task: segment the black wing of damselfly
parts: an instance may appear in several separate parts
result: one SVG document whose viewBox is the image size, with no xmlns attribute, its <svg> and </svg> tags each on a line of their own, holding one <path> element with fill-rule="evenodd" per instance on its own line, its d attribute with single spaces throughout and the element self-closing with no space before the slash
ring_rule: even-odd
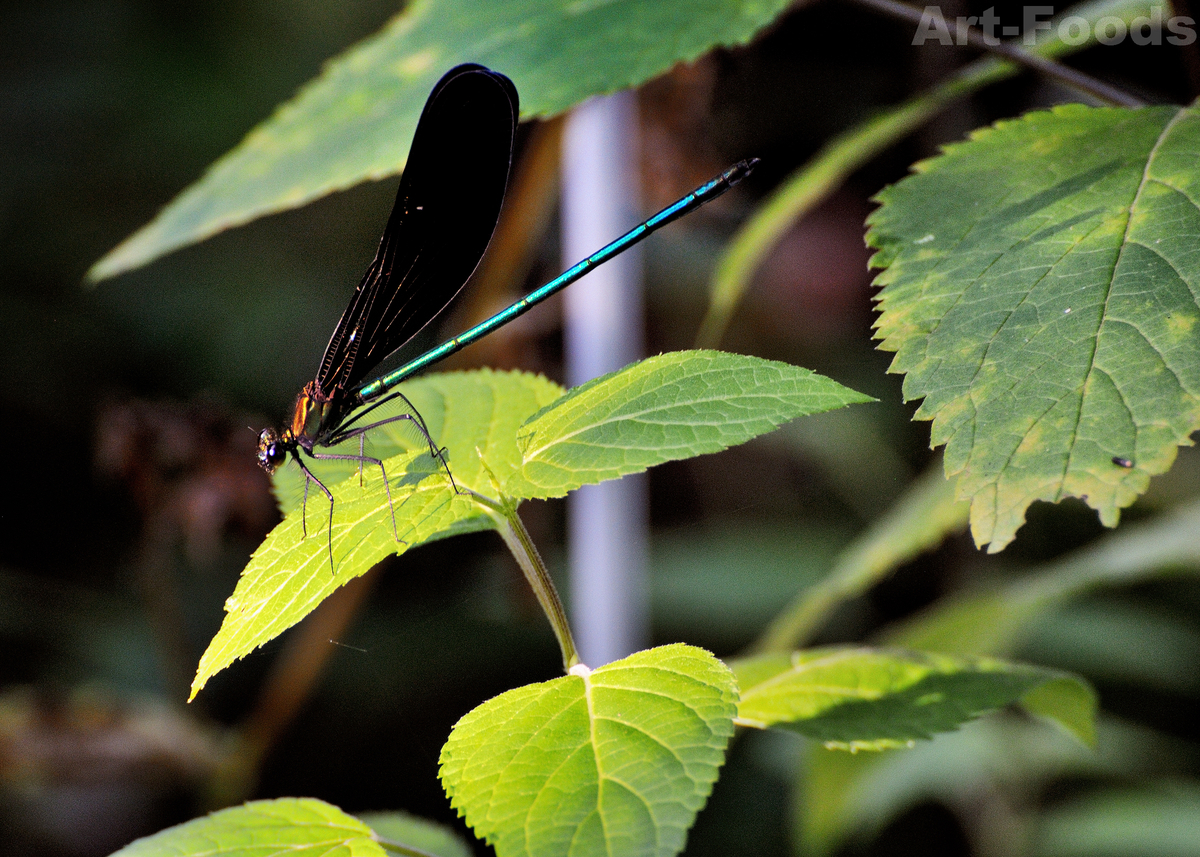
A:
<svg viewBox="0 0 1200 857">
<path fill-rule="evenodd" d="M 476 268 L 493 234 L 505 193 L 519 111 L 518 91 L 507 77 L 478 65 L 465 63 L 449 71 L 431 92 L 418 123 L 393 208 L 376 254 L 331 337 L 316 378 L 317 389 L 331 395 L 335 389 L 349 390 L 391 353 L 406 343 L 450 303 Z"/>
</svg>

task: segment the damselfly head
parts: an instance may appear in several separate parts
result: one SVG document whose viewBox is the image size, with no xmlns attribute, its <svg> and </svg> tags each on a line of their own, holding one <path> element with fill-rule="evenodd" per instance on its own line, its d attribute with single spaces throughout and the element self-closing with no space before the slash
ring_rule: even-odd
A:
<svg viewBox="0 0 1200 857">
<path fill-rule="evenodd" d="M 278 432 L 271 428 L 266 428 L 260 432 L 258 440 L 257 459 L 260 466 L 268 473 L 273 473 L 276 468 L 286 460 L 287 446 L 280 437 Z"/>
</svg>

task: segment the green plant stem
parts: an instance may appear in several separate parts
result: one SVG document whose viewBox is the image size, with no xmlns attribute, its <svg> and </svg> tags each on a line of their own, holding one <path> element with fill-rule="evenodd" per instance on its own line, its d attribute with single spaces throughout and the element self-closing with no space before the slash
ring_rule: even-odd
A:
<svg viewBox="0 0 1200 857">
<path fill-rule="evenodd" d="M 489 515 L 495 523 L 497 531 L 517 561 L 543 609 L 557 637 L 563 657 L 564 671 L 568 671 L 580 661 L 563 605 L 546 567 L 517 512 L 517 503 L 506 497 L 497 502 L 472 491 L 474 499 L 488 510 Z"/>
</svg>

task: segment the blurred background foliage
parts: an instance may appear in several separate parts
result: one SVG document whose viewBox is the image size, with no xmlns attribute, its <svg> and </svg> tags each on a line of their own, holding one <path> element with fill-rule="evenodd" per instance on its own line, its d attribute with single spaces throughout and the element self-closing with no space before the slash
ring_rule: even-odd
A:
<svg viewBox="0 0 1200 857">
<path fill-rule="evenodd" d="M 392 1 L 78 2 L 4 2 L 0 92 L 0 396 L 13 437 L 4 458 L 0 537 L 0 855 L 94 855 L 235 798 L 312 794 L 352 811 L 395 807 L 455 824 L 436 778 L 438 750 L 455 719 L 491 694 L 557 674 L 555 640 L 500 542 L 488 533 L 436 543 L 377 569 L 284 638 L 223 673 L 187 708 L 184 688 L 241 568 L 278 513 L 253 456 L 256 429 L 278 422 L 313 370 L 346 298 L 371 256 L 394 195 L 395 179 L 363 186 L 221 235 L 90 290 L 80 284 L 89 266 L 151 216 L 340 51 L 378 29 L 397 11 Z M 862 224 L 875 191 L 971 128 L 1063 98 L 1062 92 L 1025 74 L 957 105 L 864 168 L 785 236 L 756 277 L 721 347 L 803 365 L 880 399 L 879 404 L 814 418 L 720 455 L 666 465 L 651 472 L 655 642 L 684 640 L 729 656 L 748 644 L 786 603 L 831 570 L 839 551 L 883 514 L 935 457 L 870 336 L 871 292 Z M 1079 671 L 1097 683 L 1108 723 L 1099 756 L 1064 749 L 1027 720 L 988 722 L 922 746 L 860 796 L 845 854 L 1135 853 L 1070 849 L 1099 817 L 1137 835 L 1174 806 L 1182 818 L 1195 806 L 1200 692 L 1200 586 L 1182 574 L 1092 590 L 1038 620 L 1016 649 L 1022 657 Z M 734 160 L 757 155 L 764 163 L 744 187 L 646 243 L 648 353 L 692 346 L 722 243 L 770 189 L 831 137 L 975 56 L 965 49 L 910 46 L 912 28 L 847 5 L 799 3 L 745 49 L 715 51 L 641 88 L 644 208 L 651 212 Z M 1029 578 L 1107 535 L 1080 503 L 1037 507 L 1009 550 L 986 558 L 962 531 L 839 608 L 814 641 L 858 641 L 967 587 Z M 821 850 L 819 791 L 861 760 L 800 763 L 820 751 L 789 735 L 753 734 L 741 739 L 689 844 L 689 854 Z M 1183 59 L 1173 47 L 1125 44 L 1088 51 L 1072 62 L 1153 101 L 1184 103 L 1193 97 Z M 562 380 L 554 304 L 480 345 L 460 362 L 526 368 Z M 1189 451 L 1123 519 L 1148 521 L 1196 496 L 1200 459 Z M 553 219 L 530 216 L 524 265 L 530 285 L 560 270 Z M 521 511 L 552 569 L 562 570 L 562 506 L 535 502 Z M 555 142 L 553 122 L 523 132 L 526 161 Z M 996 772 L 1014 746 L 1022 746 L 1024 773 Z M 543 209 L 554 200 L 553 170 L 542 166 Z M 316 661 L 292 658 L 305 641 L 322 651 Z M 314 683 L 310 697 L 287 701 L 287 689 Z M 457 329 L 473 310 L 469 304 L 445 323 Z M 939 754 L 954 761 L 927 774 Z M 946 12 L 978 14 L 983 3 Z"/>
</svg>

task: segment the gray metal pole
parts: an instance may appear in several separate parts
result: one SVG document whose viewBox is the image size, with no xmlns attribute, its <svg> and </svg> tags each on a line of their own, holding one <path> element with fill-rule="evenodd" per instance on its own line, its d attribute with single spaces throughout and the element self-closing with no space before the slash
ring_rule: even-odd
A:
<svg viewBox="0 0 1200 857">
<path fill-rule="evenodd" d="M 648 533 L 647 481 L 643 474 L 576 490 L 568 498 L 568 541 L 572 626 L 582 659 L 593 668 L 645 647 L 649 641 L 646 573 Z M 575 109 L 567 123 L 563 145 L 562 217 L 565 264 L 574 264 L 628 229 L 640 219 L 636 97 L 631 91 L 589 101 Z M 589 274 L 564 294 L 564 341 L 567 380 L 571 387 L 620 368 L 641 357 L 643 316 L 640 249 L 636 247 Z"/>
</svg>

